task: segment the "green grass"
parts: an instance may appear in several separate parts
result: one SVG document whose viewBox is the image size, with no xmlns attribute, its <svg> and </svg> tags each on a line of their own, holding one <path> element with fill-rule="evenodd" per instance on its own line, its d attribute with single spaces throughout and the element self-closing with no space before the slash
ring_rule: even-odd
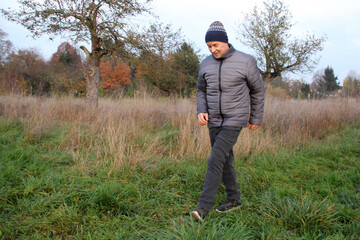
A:
<svg viewBox="0 0 360 240">
<path fill-rule="evenodd" d="M 331 135 L 320 141 L 315 141 L 293 150 L 282 150 L 274 154 L 263 154 L 235 160 L 243 203 L 242 209 L 221 215 L 212 210 L 204 223 L 196 223 L 189 216 L 189 212 L 195 207 L 201 190 L 206 169 L 206 156 L 202 159 L 182 159 L 171 161 L 165 157 L 161 159 L 149 159 L 143 164 L 124 166 L 120 169 L 102 168 L 87 166 L 90 170 L 80 171 L 73 159 L 71 154 L 57 147 L 62 142 L 67 130 L 63 127 L 55 127 L 47 129 L 35 138 L 29 138 L 24 124 L 0 118 L 0 239 L 7 239 L 357 239 L 360 233 L 360 128 L 351 127 Z M 164 146 L 172 139 L 177 130 L 165 125 L 166 131 L 162 132 Z M 220 188 L 217 200 L 217 205 L 225 200 L 224 187 Z M 92 156 L 95 163 L 96 157 Z"/>
</svg>

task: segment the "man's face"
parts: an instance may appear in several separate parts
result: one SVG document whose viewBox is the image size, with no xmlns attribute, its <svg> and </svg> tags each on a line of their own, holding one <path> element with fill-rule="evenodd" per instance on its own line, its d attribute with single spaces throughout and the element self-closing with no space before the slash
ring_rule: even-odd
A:
<svg viewBox="0 0 360 240">
<path fill-rule="evenodd" d="M 211 41 L 206 43 L 208 47 L 209 50 L 215 58 L 219 58 L 224 54 L 226 53 L 229 48 L 229 47 L 228 43 L 226 43 L 218 41 Z"/>
</svg>

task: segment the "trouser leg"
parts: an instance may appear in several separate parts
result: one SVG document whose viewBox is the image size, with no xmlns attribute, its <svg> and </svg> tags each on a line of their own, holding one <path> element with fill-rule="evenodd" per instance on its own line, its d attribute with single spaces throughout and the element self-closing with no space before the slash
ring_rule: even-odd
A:
<svg viewBox="0 0 360 240">
<path fill-rule="evenodd" d="M 240 195 L 241 197 L 240 191 L 238 187 L 237 177 L 234 165 L 233 166 L 234 159 L 233 150 L 231 150 L 229 155 L 226 159 L 226 161 L 224 165 L 223 172 L 222 180 L 225 186 L 225 190 L 227 194 L 227 201 L 229 202 L 233 202 L 237 200 L 240 201 Z"/>
<path fill-rule="evenodd" d="M 236 142 L 241 129 L 241 128 L 236 129 L 232 128 L 211 128 L 209 130 L 212 146 L 210 157 L 208 159 L 208 165 L 204 183 L 203 191 L 199 199 L 199 207 L 208 210 L 211 208 L 215 201 L 217 192 L 222 180 L 224 180 L 223 176 L 224 166 L 226 166 L 226 173 L 231 175 L 225 175 L 226 188 L 231 191 L 229 192 L 233 196 L 232 190 L 233 192 L 236 186 L 237 189 L 237 184 L 234 183 L 235 170 L 232 165 L 233 161 L 233 156 L 232 149 Z M 236 177 L 235 180 L 236 183 Z"/>
<path fill-rule="evenodd" d="M 233 149 L 231 149 L 229 154 L 230 155 L 226 157 L 226 161 L 223 168 L 223 172 L 222 181 L 224 183 L 226 194 L 227 192 L 227 200 L 228 202 L 232 202 L 238 200 L 240 200 L 241 194 L 239 189 L 238 186 L 237 178 L 235 169 L 233 165 L 234 159 Z M 211 143 L 211 147 L 213 147 L 214 143 L 215 143 L 216 137 L 221 130 L 221 128 L 214 128 L 210 130 L 209 131 L 210 139 Z"/>
</svg>

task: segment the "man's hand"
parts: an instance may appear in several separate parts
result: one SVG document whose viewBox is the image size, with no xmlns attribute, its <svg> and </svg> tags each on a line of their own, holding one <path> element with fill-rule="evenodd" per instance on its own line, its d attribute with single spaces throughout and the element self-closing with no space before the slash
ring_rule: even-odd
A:
<svg viewBox="0 0 360 240">
<path fill-rule="evenodd" d="M 256 130 L 261 126 L 257 125 L 251 124 L 249 122 L 248 127 L 248 128 L 252 130 Z"/>
<path fill-rule="evenodd" d="M 197 117 L 198 117 L 198 121 L 201 126 L 205 126 L 207 123 L 209 118 L 208 113 L 199 113 Z"/>
</svg>

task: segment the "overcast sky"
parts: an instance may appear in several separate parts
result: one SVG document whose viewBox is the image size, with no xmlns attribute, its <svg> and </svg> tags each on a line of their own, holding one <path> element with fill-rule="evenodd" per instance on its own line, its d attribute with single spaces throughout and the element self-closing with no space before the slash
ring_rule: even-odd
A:
<svg viewBox="0 0 360 240">
<path fill-rule="evenodd" d="M 312 33 L 319 37 L 326 35 L 327 40 L 324 46 L 324 50 L 319 54 L 321 60 L 313 72 L 304 74 L 300 73 L 290 78 L 304 79 L 309 83 L 315 71 L 331 66 L 341 83 L 350 71 L 356 71 L 359 75 L 360 71 L 360 0 L 284 0 L 293 16 L 293 21 L 295 24 L 292 30 L 293 37 L 302 38 L 307 32 Z M 183 0 L 179 1 L 169 0 L 153 0 L 152 5 L 152 12 L 159 16 L 159 20 L 166 24 L 171 24 L 174 30 L 181 28 L 183 34 L 187 40 L 194 44 L 200 50 L 202 54 L 208 54 L 206 46 L 204 42 L 204 36 L 209 26 L 212 22 L 217 20 L 221 21 L 224 25 L 229 37 L 229 42 L 233 44 L 236 49 L 252 54 L 251 50 L 246 47 L 236 39 L 237 35 L 236 30 L 238 24 L 242 21 L 244 14 L 249 12 L 253 9 L 254 5 L 262 6 L 263 0 L 251 0 L 247 1 L 231 0 Z M 17 49 L 34 48 L 47 59 L 56 51 L 59 44 L 68 40 L 57 38 L 53 41 L 48 40 L 46 36 L 35 40 L 31 38 L 31 34 L 20 25 L 8 21 L 1 16 L 0 19 L 1 24 L 0 28 L 8 34 L 8 38 L 14 45 Z M 14 7 L 16 4 L 16 0 L 1 0 L 1 8 Z"/>
</svg>

